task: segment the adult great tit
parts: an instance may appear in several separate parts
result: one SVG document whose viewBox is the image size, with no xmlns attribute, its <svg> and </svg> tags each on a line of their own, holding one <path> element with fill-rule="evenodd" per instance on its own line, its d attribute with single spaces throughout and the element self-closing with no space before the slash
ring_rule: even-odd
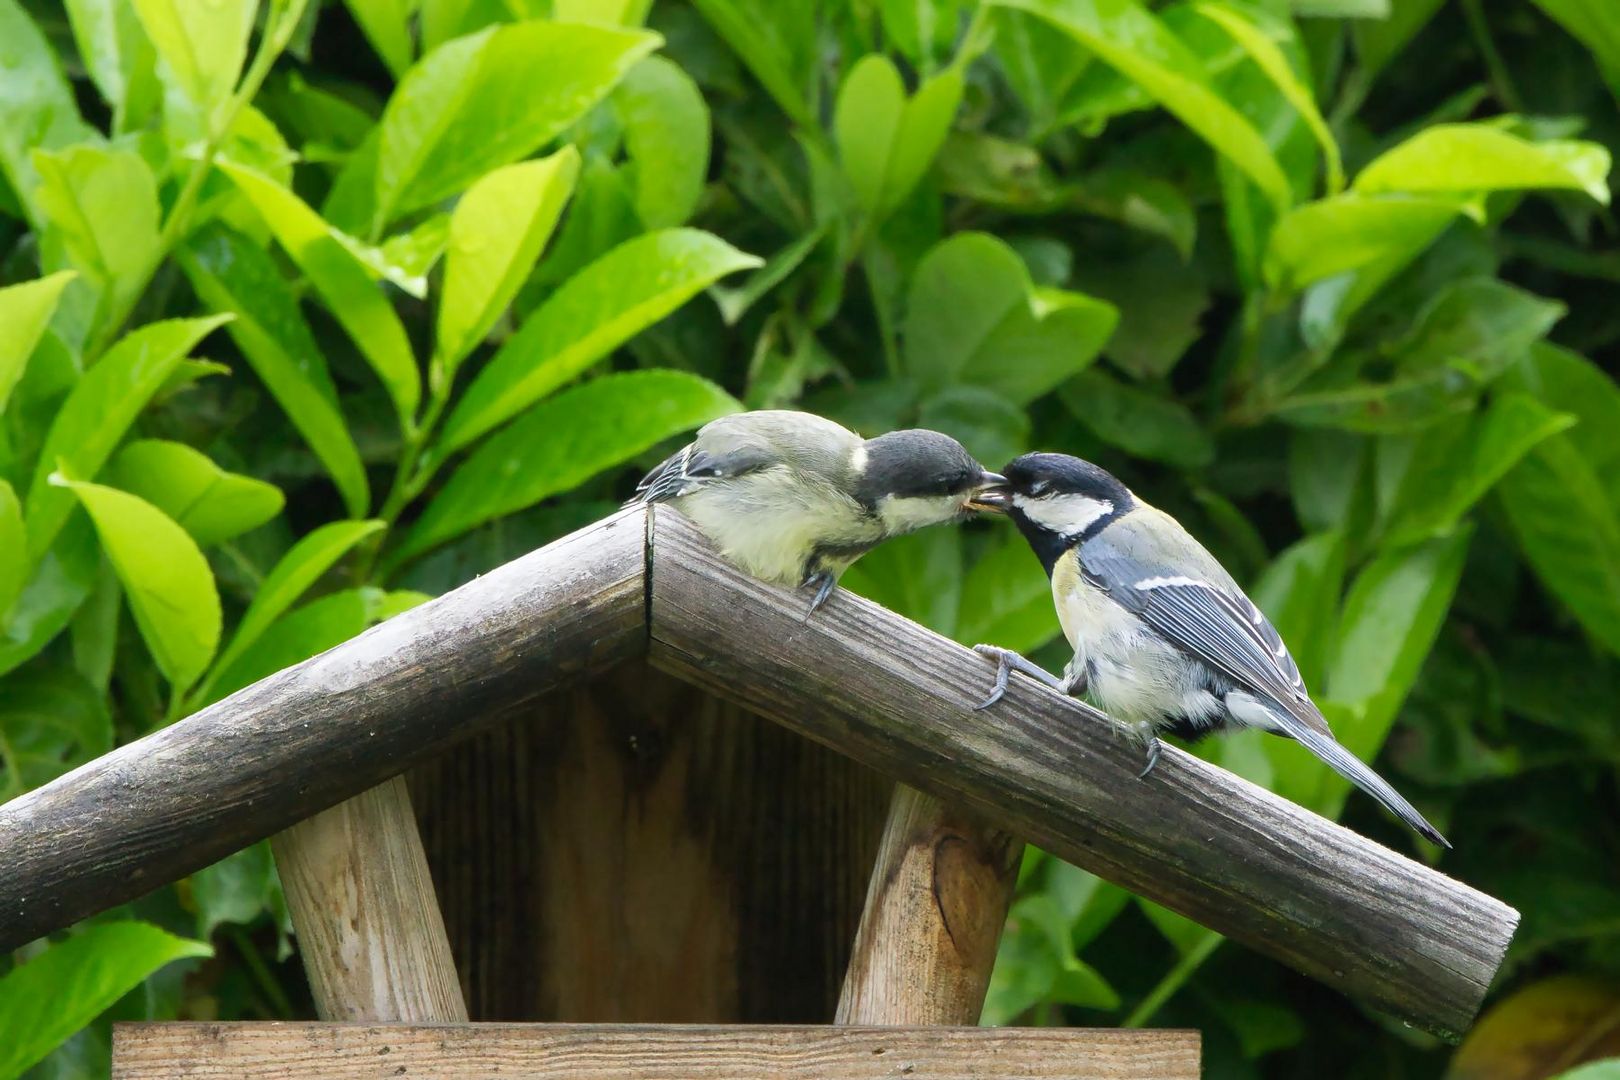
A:
<svg viewBox="0 0 1620 1080">
<path fill-rule="evenodd" d="M 814 587 L 813 612 L 830 596 L 839 577 L 858 557 L 888 538 L 967 516 L 978 491 L 1005 483 L 1005 478 L 984 469 L 955 439 L 927 429 L 896 431 L 869 440 L 814 414 L 783 410 L 763 410 L 722 417 L 701 428 L 694 441 L 647 474 L 630 503 L 670 503 L 697 524 L 726 558 L 751 575 L 779 585 Z"/>
<path fill-rule="evenodd" d="M 1019 457 L 1006 467 L 1007 488 L 980 497 L 1010 515 L 1050 575 L 1058 619 L 1075 653 L 1060 681 L 1016 653 L 986 645 L 977 649 L 998 661 L 997 680 L 985 708 L 1003 695 L 1010 670 L 1019 670 L 1065 693 L 1084 693 L 1106 712 L 1137 731 L 1148 743 L 1147 775 L 1158 758 L 1157 732 L 1167 731 L 1192 739 L 1228 727 L 1255 727 L 1296 740 L 1428 840 L 1449 849 L 1447 840 L 1386 782 L 1336 741 L 1277 631 L 1215 559 L 1175 519 L 1135 497 L 1122 482 L 1094 464 L 1066 455 L 1038 452 Z"/>
</svg>

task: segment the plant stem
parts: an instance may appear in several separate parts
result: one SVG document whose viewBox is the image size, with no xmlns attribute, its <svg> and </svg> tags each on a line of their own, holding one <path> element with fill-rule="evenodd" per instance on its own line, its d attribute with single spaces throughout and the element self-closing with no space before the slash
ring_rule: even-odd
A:
<svg viewBox="0 0 1620 1080">
<path fill-rule="evenodd" d="M 269 969 L 251 940 L 241 926 L 232 926 L 228 932 L 230 940 L 243 959 L 253 978 L 268 1000 L 276 1019 L 289 1019 L 293 1017 L 293 1007 L 284 990 Z"/>
<path fill-rule="evenodd" d="M 1177 963 L 1122 1022 L 1121 1026 L 1127 1028 L 1137 1028 L 1145 1026 L 1168 1000 L 1176 994 L 1190 977 L 1194 974 L 1225 939 L 1214 931 L 1207 931 L 1204 937 L 1185 953 Z"/>
<path fill-rule="evenodd" d="M 1463 0 L 1462 7 L 1488 73 L 1493 92 L 1504 109 L 1514 112 L 1521 112 L 1525 109 L 1523 99 L 1518 93 L 1507 67 L 1492 38 L 1487 20 L 1479 0 Z"/>
<path fill-rule="evenodd" d="M 252 61 L 236 92 L 210 118 L 209 133 L 198 159 L 190 171 L 164 222 L 156 247 L 134 276 L 135 283 L 113 307 L 85 351 L 84 366 L 89 367 L 118 336 L 153 277 L 176 245 L 189 231 L 192 215 L 214 160 L 242 108 L 256 96 L 275 61 L 286 46 L 296 28 L 297 20 L 282 17 L 276 9 L 284 8 L 285 3 L 275 2 L 271 6 L 266 32 Z"/>
</svg>

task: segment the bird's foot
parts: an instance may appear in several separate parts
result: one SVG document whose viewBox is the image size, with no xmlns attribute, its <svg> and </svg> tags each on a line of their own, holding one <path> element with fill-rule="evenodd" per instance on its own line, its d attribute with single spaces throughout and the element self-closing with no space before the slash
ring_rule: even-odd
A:
<svg viewBox="0 0 1620 1080">
<path fill-rule="evenodd" d="M 1006 692 L 1011 672 L 1016 670 L 1062 693 L 1067 693 L 1067 687 L 1063 680 L 1057 678 L 1016 652 L 993 645 L 981 644 L 974 646 L 974 651 L 997 662 L 996 678 L 990 695 L 982 702 L 973 708 L 977 711 L 987 709 L 999 701 Z"/>
<path fill-rule="evenodd" d="M 1138 779 L 1144 779 L 1151 773 L 1158 762 L 1162 745 L 1156 737 L 1150 735 L 1147 747 L 1146 765 L 1138 775 Z"/>
<path fill-rule="evenodd" d="M 802 585 L 805 589 L 815 585 L 816 590 L 806 617 L 814 614 L 828 599 L 836 587 L 837 579 L 833 574 L 827 571 L 820 571 L 806 577 Z"/>
</svg>

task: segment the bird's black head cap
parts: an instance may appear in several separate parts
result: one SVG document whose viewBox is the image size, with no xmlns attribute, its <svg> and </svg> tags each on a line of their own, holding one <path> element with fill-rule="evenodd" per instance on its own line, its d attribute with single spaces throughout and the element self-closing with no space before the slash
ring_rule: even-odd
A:
<svg viewBox="0 0 1620 1080">
<path fill-rule="evenodd" d="M 1130 510 L 1135 500 L 1128 488 L 1112 474 L 1090 462 L 1069 455 L 1039 452 L 1022 455 L 1008 464 L 1003 471 L 1008 481 L 1004 507 L 1050 572 L 1057 559 L 1069 548 L 1093 535 Z"/>
<path fill-rule="evenodd" d="M 891 432 L 869 440 L 864 444 L 865 461 L 856 480 L 857 498 L 870 508 L 884 497 L 939 497 L 964 493 L 982 486 L 990 475 L 955 438 L 925 428 Z"/>
</svg>

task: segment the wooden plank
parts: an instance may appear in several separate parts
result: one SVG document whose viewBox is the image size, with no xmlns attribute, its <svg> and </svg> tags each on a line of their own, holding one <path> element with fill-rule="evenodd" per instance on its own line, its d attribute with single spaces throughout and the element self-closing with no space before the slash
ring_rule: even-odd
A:
<svg viewBox="0 0 1620 1080">
<path fill-rule="evenodd" d="M 410 776 L 411 791 L 471 1014 L 481 1020 L 721 1023 L 825 1023 L 833 1014 L 893 783 L 844 757 L 636 660 L 529 707 L 524 714 L 418 767 Z"/>
<path fill-rule="evenodd" d="M 114 1025 L 112 1080 L 377 1080 L 431 1075 L 439 1080 L 479 1080 L 493 1076 L 550 1080 L 869 1080 L 915 1077 L 931 1080 L 1198 1080 L 1200 1043 L 1198 1032 L 1061 1029 L 837 1027 L 745 1027 L 480 1024 L 418 1027 L 282 1023 L 242 1024 L 178 1023 L 122 1024 Z"/>
<path fill-rule="evenodd" d="M 978 818 L 904 784 L 896 786 L 835 1018 L 839 1024 L 970 1025 L 979 1022 L 1000 936 L 1016 884 L 1023 843 Z"/>
<path fill-rule="evenodd" d="M 858 597 L 841 592 L 810 619 L 802 596 L 752 580 L 730 568 L 680 514 L 660 510 L 655 519 L 651 590 L 651 662 L 949 802 L 960 802 L 998 826 L 1416 1026 L 1453 1038 L 1468 1028 L 1510 941 L 1519 914 L 1507 905 L 1185 753 L 1168 747 L 1154 772 L 1140 781 L 1141 751 L 1098 712 L 1019 677 L 996 708 L 976 713 L 993 671 L 984 658 Z"/>
<path fill-rule="evenodd" d="M 317 657 L 258 682 L 174 725 L 127 745 L 0 807 L 0 952 L 175 880 L 372 786 L 507 715 L 506 711 L 613 665 L 645 649 L 645 514 L 640 508 L 621 512 L 397 617 Z"/>
<path fill-rule="evenodd" d="M 318 1015 L 324 1020 L 383 1022 L 465 1022 L 468 1017 L 404 778 L 400 775 L 273 836 L 271 844 Z"/>
</svg>

